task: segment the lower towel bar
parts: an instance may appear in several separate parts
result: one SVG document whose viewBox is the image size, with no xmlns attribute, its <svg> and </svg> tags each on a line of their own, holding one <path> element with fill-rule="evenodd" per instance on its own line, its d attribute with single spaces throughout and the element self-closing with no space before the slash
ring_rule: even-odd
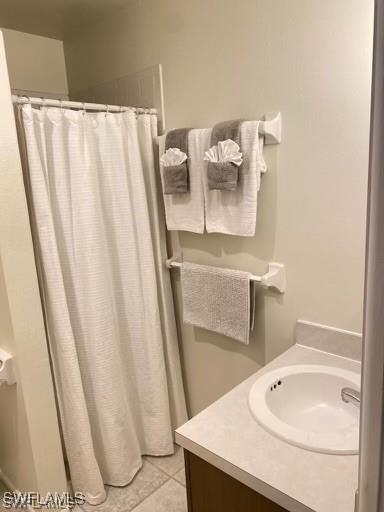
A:
<svg viewBox="0 0 384 512">
<path fill-rule="evenodd" d="M 277 289 L 280 293 L 284 293 L 286 289 L 286 278 L 285 265 L 280 263 L 270 262 L 268 265 L 268 270 L 265 274 L 261 275 L 251 275 L 251 281 L 255 282 L 266 288 L 273 288 Z M 166 265 L 168 269 L 178 268 L 182 268 L 182 262 L 173 257 L 166 261 Z"/>
</svg>

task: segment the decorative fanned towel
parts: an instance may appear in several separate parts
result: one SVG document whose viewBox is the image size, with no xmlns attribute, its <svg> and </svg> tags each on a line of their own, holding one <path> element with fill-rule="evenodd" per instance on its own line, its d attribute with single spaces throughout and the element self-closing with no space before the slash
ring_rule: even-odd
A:
<svg viewBox="0 0 384 512">
<path fill-rule="evenodd" d="M 193 129 L 189 132 L 188 143 L 188 161 L 189 193 L 185 194 L 163 194 L 165 210 L 167 230 L 176 230 L 187 231 L 201 234 L 204 232 L 205 220 L 205 210 L 204 203 L 205 189 L 203 185 L 206 175 L 206 162 L 204 162 L 202 157 L 209 148 L 212 129 Z M 160 174 L 164 191 L 164 168 L 162 162 L 165 150 L 165 134 L 159 138 Z"/>
<path fill-rule="evenodd" d="M 188 136 L 190 129 L 188 128 L 182 128 L 169 131 L 166 136 L 165 145 L 165 151 L 160 160 L 163 167 L 163 188 L 164 194 L 184 194 L 188 192 L 189 187 L 188 164 Z"/>
<path fill-rule="evenodd" d="M 240 152 L 240 134 L 241 120 L 233 120 L 219 123 L 214 126 L 211 137 L 211 148 L 205 155 L 204 159 L 208 161 L 207 170 L 207 182 L 209 190 L 221 190 L 232 191 L 236 190 L 238 179 L 239 167 L 242 163 L 242 155 Z"/>
<path fill-rule="evenodd" d="M 230 193 L 224 193 L 219 190 L 209 190 L 207 175 L 205 175 L 205 199 L 206 229 L 208 233 L 221 233 L 239 236 L 254 236 L 256 229 L 258 191 L 261 183 L 261 176 L 267 170 L 263 155 L 263 138 L 259 131 L 260 121 L 243 121 L 241 125 L 241 147 L 243 162 L 239 170 L 239 178 L 236 190 Z"/>
<path fill-rule="evenodd" d="M 184 323 L 195 325 L 227 336 L 248 345 L 251 322 L 251 310 L 253 306 L 251 298 L 250 273 L 184 262 L 181 268 L 181 279 L 183 302 L 183 319 Z"/>
</svg>

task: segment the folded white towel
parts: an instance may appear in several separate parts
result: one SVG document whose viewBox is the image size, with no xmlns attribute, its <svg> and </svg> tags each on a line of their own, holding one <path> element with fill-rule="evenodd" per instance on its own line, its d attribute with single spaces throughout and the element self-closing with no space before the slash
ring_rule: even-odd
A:
<svg viewBox="0 0 384 512">
<path fill-rule="evenodd" d="M 222 162 L 228 162 L 232 163 L 237 166 L 240 166 L 243 162 L 242 154 L 239 146 L 236 142 L 231 139 L 228 139 L 224 141 L 219 141 L 217 145 L 212 146 L 209 150 L 205 152 L 204 160 L 215 163 Z"/>
<path fill-rule="evenodd" d="M 205 216 L 204 207 L 204 192 L 203 181 L 205 172 L 206 164 L 203 160 L 204 153 L 208 150 L 210 145 L 211 129 L 194 129 L 189 132 L 188 138 L 189 186 L 189 192 L 185 194 L 180 194 L 164 195 L 164 201 L 167 226 L 168 230 L 178 230 L 189 231 L 197 233 L 204 233 Z M 165 135 L 159 138 L 159 152 L 160 158 L 163 156 L 165 147 Z M 160 161 L 160 169 L 161 177 L 163 180 L 163 173 L 162 164 Z"/>
<path fill-rule="evenodd" d="M 251 302 L 250 295 L 250 273 L 188 263 L 183 263 L 181 270 L 181 279 L 183 302 L 183 319 L 184 323 L 201 327 L 227 336 L 246 344 L 249 344 Z"/>
<path fill-rule="evenodd" d="M 178 148 L 169 148 L 160 158 L 160 163 L 164 166 L 177 166 L 185 162 L 188 158 L 186 154 Z"/>
<path fill-rule="evenodd" d="M 260 187 L 261 173 L 266 172 L 266 165 L 263 156 L 263 140 L 259 134 L 259 127 L 260 121 L 244 121 L 241 126 L 241 150 L 243 158 L 243 164 L 239 169 L 239 178 L 238 185 L 235 191 L 209 190 L 205 179 L 205 185 L 206 225 L 207 233 L 215 232 L 241 236 L 254 236 L 256 227 L 257 205 L 257 193 Z"/>
</svg>

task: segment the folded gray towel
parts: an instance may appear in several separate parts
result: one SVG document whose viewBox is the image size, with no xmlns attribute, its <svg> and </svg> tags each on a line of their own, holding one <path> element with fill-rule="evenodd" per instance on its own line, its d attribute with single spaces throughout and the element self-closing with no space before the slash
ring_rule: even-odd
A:
<svg viewBox="0 0 384 512">
<path fill-rule="evenodd" d="M 164 194 L 172 194 L 187 193 L 189 188 L 188 161 L 176 166 L 163 166 L 163 172 Z M 188 135 L 191 128 L 183 128 L 169 131 L 166 136 L 165 145 L 165 150 L 172 148 L 177 148 L 188 155 Z"/>
<path fill-rule="evenodd" d="M 230 139 L 234 140 L 240 146 L 240 131 L 242 120 L 231 120 L 218 123 L 213 127 L 211 135 L 211 146 L 217 145 L 218 142 Z"/>
<path fill-rule="evenodd" d="M 231 162 L 209 162 L 207 167 L 208 187 L 211 190 L 223 190 L 232 191 L 236 190 L 239 176 L 239 168 Z M 211 146 L 217 145 L 219 141 L 230 139 L 234 140 L 240 147 L 241 120 L 232 120 L 219 123 L 213 127 L 211 137 Z"/>
<path fill-rule="evenodd" d="M 186 162 L 182 163 L 182 164 L 174 166 L 167 166 L 163 167 L 164 187 L 164 194 L 176 194 L 181 193 L 183 194 L 188 192 L 188 170 Z"/>
<path fill-rule="evenodd" d="M 208 188 L 211 190 L 223 190 L 232 191 L 236 190 L 238 179 L 238 167 L 231 162 L 208 162 L 207 172 L 208 182 Z"/>
<path fill-rule="evenodd" d="M 244 343 L 248 345 L 252 317 L 250 308 L 255 305 L 250 296 L 250 273 L 189 263 L 183 263 L 181 269 L 181 277 L 183 304 L 183 319 L 185 323 L 201 327 L 227 336 Z"/>
</svg>

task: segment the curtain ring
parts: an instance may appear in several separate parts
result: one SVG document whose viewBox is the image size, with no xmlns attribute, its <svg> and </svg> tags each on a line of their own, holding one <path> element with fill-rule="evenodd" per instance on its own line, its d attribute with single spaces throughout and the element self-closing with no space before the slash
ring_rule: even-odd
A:
<svg viewBox="0 0 384 512">
<path fill-rule="evenodd" d="M 18 97 L 20 101 L 18 101 L 17 108 L 18 106 L 18 108 L 20 112 L 24 104 L 28 103 L 28 97 L 24 95 L 18 95 Z M 27 101 L 25 102 L 21 101 L 24 98 L 26 98 Z"/>
</svg>

